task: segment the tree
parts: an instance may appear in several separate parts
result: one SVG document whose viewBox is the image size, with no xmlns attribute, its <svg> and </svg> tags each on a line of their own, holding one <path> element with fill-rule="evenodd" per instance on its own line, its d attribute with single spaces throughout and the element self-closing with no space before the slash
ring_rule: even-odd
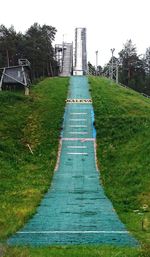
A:
<svg viewBox="0 0 150 257">
<path fill-rule="evenodd" d="M 56 29 L 55 28 L 51 26 L 43 25 L 41 29 L 42 31 L 43 39 L 45 42 L 46 52 L 45 59 L 45 63 L 47 71 L 48 74 L 51 75 L 49 74 L 53 75 L 54 72 L 52 67 L 56 68 L 54 67 L 56 64 L 56 62 L 54 60 L 54 50 L 52 46 L 52 41 L 54 40 L 56 32 Z"/>
<path fill-rule="evenodd" d="M 3 25 L 1 25 L 0 28 L 0 46 L 1 62 L 1 66 L 7 66 L 14 65 L 15 60 L 15 56 L 17 51 L 16 47 L 17 37 L 16 31 L 15 31 L 13 26 L 12 26 L 8 29 Z"/>
<path fill-rule="evenodd" d="M 93 75 L 97 74 L 96 73 L 95 65 L 94 67 L 89 61 L 88 64 L 88 70 L 89 74 Z"/>
<path fill-rule="evenodd" d="M 97 67 L 97 75 L 101 75 L 102 73 L 102 68 L 99 64 Z"/>
<path fill-rule="evenodd" d="M 50 26 L 44 25 L 41 27 L 38 23 L 34 23 L 27 31 L 25 35 L 26 41 L 26 55 L 30 61 L 32 65 L 32 68 L 33 78 L 36 78 L 42 76 L 49 75 L 47 76 L 53 75 L 53 70 L 52 66 L 54 63 L 54 53 L 52 45 L 52 41 L 53 41 L 55 37 L 56 30 L 55 28 Z"/>
<path fill-rule="evenodd" d="M 18 59 L 23 58 L 27 59 L 31 62 L 31 66 L 32 74 L 33 79 L 43 76 L 53 76 L 55 73 L 57 64 L 54 57 L 54 50 L 52 44 L 55 37 L 56 31 L 54 27 L 46 25 L 41 26 L 37 23 L 34 23 L 27 31 L 24 35 L 21 33 L 16 33 L 13 26 L 8 29 L 3 25 L 0 26 L 0 66 L 2 67 L 14 65 L 18 65 Z"/>
<path fill-rule="evenodd" d="M 150 47 L 146 49 L 146 51 L 144 59 L 144 66 L 146 75 L 150 76 Z"/>
<path fill-rule="evenodd" d="M 133 44 L 131 40 L 128 40 L 124 46 L 124 47 L 119 53 L 120 68 L 119 69 L 119 81 L 126 85 L 133 88 L 134 89 L 139 91 L 143 91 L 145 75 L 144 67 L 143 62 L 137 54 L 136 48 L 134 44 Z"/>
<path fill-rule="evenodd" d="M 150 47 L 146 49 L 146 51 L 145 55 L 143 59 L 144 64 L 145 76 L 145 81 L 144 92 L 149 95 L 150 95 Z"/>
</svg>

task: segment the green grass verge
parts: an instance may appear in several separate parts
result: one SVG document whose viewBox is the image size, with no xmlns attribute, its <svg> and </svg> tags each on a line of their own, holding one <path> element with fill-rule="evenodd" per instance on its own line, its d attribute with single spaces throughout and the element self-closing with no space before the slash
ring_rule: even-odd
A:
<svg viewBox="0 0 150 257">
<path fill-rule="evenodd" d="M 108 246 L 105 247 L 101 246 L 90 246 L 69 246 L 60 247 L 56 247 L 36 248 L 28 248 L 22 247 L 4 249 L 4 251 L 8 254 L 4 256 L 11 257 L 62 257 L 111 257 L 149 257 L 149 253 L 145 248 L 145 251 L 141 250 L 142 249 L 116 247 Z"/>
<path fill-rule="evenodd" d="M 97 150 L 99 165 L 101 173 L 101 177 L 106 193 L 111 200 L 121 219 L 125 223 L 127 227 L 140 241 L 146 245 L 150 245 L 150 101 L 134 91 L 119 86 L 107 79 L 91 77 L 89 79 L 91 88 L 96 121 L 95 121 L 97 132 Z"/>
<path fill-rule="evenodd" d="M 0 235 L 1 239 L 4 239 L 13 233 L 23 225 L 35 211 L 36 206 L 39 204 L 42 197 L 49 187 L 53 173 L 57 155 L 58 143 L 64 110 L 66 96 L 67 94 L 68 82 L 68 78 L 56 78 L 52 79 L 47 79 L 37 85 L 32 87 L 30 96 L 27 97 L 18 93 L 4 92 L 0 92 L 1 120 L 0 126 L 1 136 L 0 146 L 1 164 L 1 171 L 0 188 L 1 192 L 0 199 L 1 206 L 0 219 Z M 33 151 L 33 155 L 29 148 Z"/>
<path fill-rule="evenodd" d="M 115 85 L 110 85 L 110 81 L 101 79 L 90 78 L 93 99 L 96 116 L 96 123 L 98 142 L 98 155 L 102 176 L 102 180 L 108 196 L 113 202 L 122 220 L 126 223 L 128 227 L 145 245 L 141 248 L 129 248 L 125 247 L 99 246 L 91 247 L 85 246 L 43 247 L 30 248 L 24 247 L 9 247 L 4 244 L 0 246 L 0 253 L 7 257 L 70 257 L 132 257 L 149 257 L 150 249 L 148 245 L 149 235 L 148 219 L 149 215 L 149 209 L 144 212 L 142 208 L 144 204 L 149 206 L 148 187 L 149 186 L 147 168 L 148 157 L 147 155 L 148 147 L 149 105 L 149 101 L 133 91 L 120 88 Z M 2 196 L 1 200 L 2 204 L 1 223 L 1 238 L 4 239 L 13 233 L 27 221 L 35 211 L 36 206 L 40 203 L 40 200 L 48 188 L 52 177 L 57 155 L 58 140 L 64 109 L 64 100 L 66 97 L 68 79 L 55 78 L 50 80 L 45 80 L 32 89 L 30 97 L 25 97 L 18 94 L 1 92 L 0 96 L 2 100 L 1 108 L 2 120 L 1 124 L 2 138 L 1 144 L 2 156 Z M 138 173 L 139 177 L 141 167 L 142 173 L 140 182 L 136 182 L 137 176 L 134 172 L 139 166 Z M 147 142 L 147 146 L 143 153 L 140 147 Z M 31 154 L 27 144 L 31 145 L 34 155 Z M 129 174 L 133 172 L 133 178 L 130 179 Z M 141 163 L 142 154 L 145 158 Z M 143 219 L 143 227 L 141 230 L 141 223 Z M 137 189 L 137 183 L 140 184 L 139 189 Z M 134 212 L 135 209 L 140 211 Z M 141 164 L 136 165 L 137 162 Z"/>
</svg>

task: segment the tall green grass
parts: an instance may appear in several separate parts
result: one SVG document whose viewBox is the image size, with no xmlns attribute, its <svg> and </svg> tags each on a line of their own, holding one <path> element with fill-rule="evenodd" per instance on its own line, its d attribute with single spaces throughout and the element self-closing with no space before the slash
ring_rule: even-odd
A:
<svg viewBox="0 0 150 257">
<path fill-rule="evenodd" d="M 5 256 L 10 257 L 39 257 L 149 257 L 149 253 L 148 253 L 145 248 L 145 253 L 140 249 L 124 247 L 103 246 L 58 246 L 54 247 L 38 247 L 34 248 L 20 247 L 15 247 L 6 249 L 3 251 L 7 251 Z"/>
<path fill-rule="evenodd" d="M 37 85 L 32 87 L 30 96 L 28 97 L 18 93 L 6 92 L 1 92 L 0 95 L 1 117 L 0 128 L 1 134 L 0 149 L 1 163 L 0 188 L 1 192 L 0 197 L 1 208 L 0 217 L 0 235 L 1 239 L 4 239 L 20 228 L 35 211 L 36 206 L 39 204 L 42 197 L 50 185 L 50 182 L 52 177 L 57 156 L 58 142 L 61 128 L 68 85 L 68 78 L 54 78 L 52 79 L 47 79 Z"/>
<path fill-rule="evenodd" d="M 108 196 L 112 201 L 120 217 L 127 227 L 140 241 L 146 245 L 150 245 L 150 100 L 133 91 L 119 86 L 107 79 L 90 77 L 90 82 L 95 113 L 97 134 L 97 152 L 102 182 Z"/>
</svg>

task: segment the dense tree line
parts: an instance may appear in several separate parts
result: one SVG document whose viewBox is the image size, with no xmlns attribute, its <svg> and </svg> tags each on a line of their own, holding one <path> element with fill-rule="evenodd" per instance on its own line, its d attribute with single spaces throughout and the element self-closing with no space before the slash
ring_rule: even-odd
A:
<svg viewBox="0 0 150 257">
<path fill-rule="evenodd" d="M 13 26 L 7 29 L 4 25 L 0 25 L 0 67 L 4 67 L 16 65 L 18 64 L 18 59 L 22 58 L 28 59 L 31 64 L 31 68 L 32 78 L 34 79 L 38 78 L 42 76 L 51 76 L 56 75 L 57 71 L 57 64 L 54 58 L 54 50 L 52 44 L 54 40 L 56 32 L 56 28 L 46 25 L 41 26 L 37 23 L 34 23 L 26 32 L 25 34 L 19 33 L 16 32 Z"/>
<path fill-rule="evenodd" d="M 114 65 L 118 64 L 119 72 L 119 82 L 120 82 L 125 85 L 132 88 L 137 91 L 145 93 L 149 95 L 150 95 L 150 47 L 146 49 L 146 51 L 144 55 L 138 55 L 137 52 L 136 47 L 132 42 L 131 40 L 128 40 L 124 45 L 123 49 L 119 52 L 119 58 L 113 57 L 113 61 Z M 111 58 L 108 64 L 104 67 L 103 71 L 105 74 L 107 70 L 108 71 L 110 66 L 112 62 L 112 58 Z"/>
<path fill-rule="evenodd" d="M 0 25 L 0 67 L 4 67 L 8 66 L 17 65 L 20 58 L 24 58 L 29 60 L 31 64 L 31 71 L 33 80 L 42 76 L 50 76 L 57 75 L 58 70 L 57 63 L 54 57 L 54 50 L 52 44 L 55 38 L 56 28 L 51 26 L 45 25 L 41 26 L 37 23 L 34 23 L 24 34 L 16 32 L 13 26 L 7 29 L 4 25 Z M 124 45 L 123 49 L 119 53 L 119 58 L 113 57 L 114 66 L 117 62 L 119 66 L 119 82 L 120 82 L 136 90 L 150 95 L 150 47 L 146 49 L 145 55 L 138 55 L 135 45 L 129 39 Z M 98 66 L 97 69 L 89 62 L 88 65 L 89 71 L 94 75 L 106 74 L 109 75 L 110 65 L 113 59 L 110 59 L 109 63 L 104 67 Z"/>
</svg>

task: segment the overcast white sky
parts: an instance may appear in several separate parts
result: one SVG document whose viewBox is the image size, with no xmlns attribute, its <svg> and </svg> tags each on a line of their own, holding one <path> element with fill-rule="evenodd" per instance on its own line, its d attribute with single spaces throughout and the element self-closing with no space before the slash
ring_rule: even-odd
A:
<svg viewBox="0 0 150 257">
<path fill-rule="evenodd" d="M 58 43 L 62 42 L 63 36 L 64 33 L 64 39 L 69 42 L 74 41 L 74 29 L 77 27 L 87 27 L 87 44 L 88 60 L 91 61 L 94 66 L 95 64 L 95 51 L 99 50 L 99 56 L 98 61 L 99 65 L 103 65 L 109 61 L 111 55 L 110 48 L 115 48 L 115 56 L 121 50 L 127 39 L 132 39 L 133 43 L 137 45 L 138 54 L 143 54 L 148 46 L 150 48 L 150 0 L 82 0 L 74 0 L 76 1 L 68 0 L 28 0 L 24 1 L 18 0 L 0 0 L 0 6 L 1 10 L 0 15 L 0 24 L 3 24 L 8 27 L 13 25 L 17 31 L 25 32 L 35 21 L 42 25 L 45 24 L 54 26 L 57 30 L 56 38 L 55 42 Z"/>
</svg>

